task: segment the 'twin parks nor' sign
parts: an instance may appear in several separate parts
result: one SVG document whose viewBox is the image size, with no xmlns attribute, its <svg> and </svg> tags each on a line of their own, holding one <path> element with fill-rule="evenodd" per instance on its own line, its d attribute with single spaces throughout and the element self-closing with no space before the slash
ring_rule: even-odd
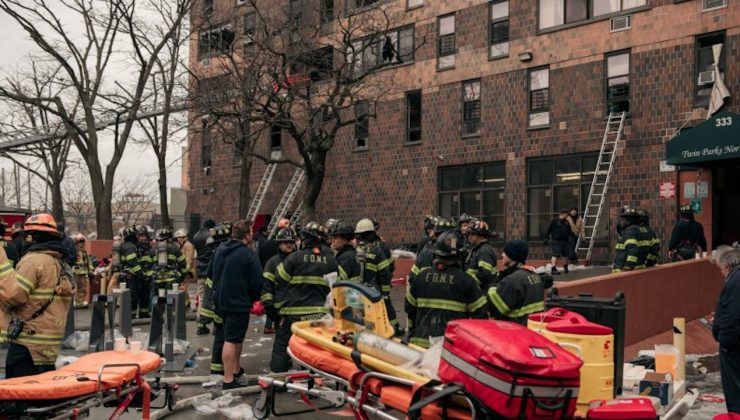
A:
<svg viewBox="0 0 740 420">
<path fill-rule="evenodd" d="M 667 164 L 677 165 L 740 158 L 740 115 L 728 112 L 721 112 L 712 117 L 693 128 L 684 130 L 666 144 L 666 156 Z"/>
</svg>

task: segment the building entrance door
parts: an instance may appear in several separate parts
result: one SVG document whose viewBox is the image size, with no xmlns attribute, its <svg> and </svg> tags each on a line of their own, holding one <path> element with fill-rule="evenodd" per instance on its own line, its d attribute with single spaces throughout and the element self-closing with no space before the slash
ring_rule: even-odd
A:
<svg viewBox="0 0 740 420">
<path fill-rule="evenodd" d="M 714 241 L 714 245 L 731 244 L 736 241 L 740 241 L 740 183 L 737 179 L 737 176 L 740 172 L 740 160 L 737 159 L 728 161 L 719 166 L 715 167 L 713 175 L 714 217 L 715 222 Z"/>
</svg>

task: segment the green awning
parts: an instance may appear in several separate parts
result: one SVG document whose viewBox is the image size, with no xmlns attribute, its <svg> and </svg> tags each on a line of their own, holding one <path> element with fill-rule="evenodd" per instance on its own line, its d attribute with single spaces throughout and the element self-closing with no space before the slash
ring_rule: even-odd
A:
<svg viewBox="0 0 740 420">
<path fill-rule="evenodd" d="M 722 112 L 715 115 L 693 128 L 683 131 L 666 144 L 666 156 L 667 164 L 676 165 L 740 158 L 740 114 Z"/>
</svg>

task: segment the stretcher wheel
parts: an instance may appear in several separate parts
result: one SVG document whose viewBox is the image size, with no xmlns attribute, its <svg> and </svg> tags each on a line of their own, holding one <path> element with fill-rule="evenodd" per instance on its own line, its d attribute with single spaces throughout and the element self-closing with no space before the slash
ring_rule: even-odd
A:
<svg viewBox="0 0 740 420">
<path fill-rule="evenodd" d="M 269 414 L 268 405 L 268 397 L 266 392 L 262 390 L 261 394 L 254 398 L 252 405 L 252 410 L 254 415 L 256 419 L 261 420 L 267 418 Z"/>
</svg>

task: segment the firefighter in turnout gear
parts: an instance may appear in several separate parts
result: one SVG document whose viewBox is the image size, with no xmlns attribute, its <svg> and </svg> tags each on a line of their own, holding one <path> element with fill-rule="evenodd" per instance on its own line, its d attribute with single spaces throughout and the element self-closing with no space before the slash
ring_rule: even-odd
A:
<svg viewBox="0 0 740 420">
<path fill-rule="evenodd" d="M 212 348 L 212 356 L 210 368 L 210 373 L 224 375 L 224 368 L 222 358 L 222 353 L 224 342 L 223 320 L 216 309 L 214 299 L 214 287 L 213 280 L 207 276 L 205 284 L 204 299 L 199 310 L 199 315 L 213 320 L 214 326 L 214 338 Z M 231 236 L 231 222 L 226 221 L 213 228 L 207 244 L 213 255 L 218 247 L 227 241 Z M 209 268 L 212 262 L 209 261 Z"/>
<path fill-rule="evenodd" d="M 389 257 L 380 245 L 372 220 L 366 218 L 360 220 L 357 224 L 355 230 L 355 235 L 357 240 L 356 255 L 361 268 L 363 283 L 378 290 L 382 294 L 390 322 L 395 328 L 397 333 L 401 333 L 395 311 L 390 298 L 392 273 L 390 273 L 388 263 Z"/>
<path fill-rule="evenodd" d="M 76 298 L 74 303 L 75 307 L 80 308 L 87 307 L 88 303 L 87 298 L 90 277 L 94 269 L 91 258 L 87 253 L 85 249 L 85 237 L 81 234 L 77 234 L 74 238 L 76 246 L 76 260 L 73 269 L 76 285 Z"/>
<path fill-rule="evenodd" d="M 693 211 L 690 205 L 687 204 L 680 207 L 680 218 L 674 226 L 669 245 L 669 257 L 673 261 L 677 261 L 693 259 L 697 252 L 707 251 L 707 245 L 702 225 L 694 220 L 694 216 Z"/>
<path fill-rule="evenodd" d="M 5 377 L 12 378 L 33 375 L 54 370 L 54 364 L 59 354 L 66 325 L 67 314 L 74 295 L 74 282 L 72 270 L 64 261 L 68 250 L 61 240 L 63 234 L 57 230 L 57 225 L 53 217 L 48 214 L 31 215 L 25 222 L 24 231 L 28 240 L 26 252 L 13 271 L 4 252 L 0 250 L 0 307 L 4 313 L 0 328 L 0 341 L 10 343 L 6 356 Z"/>
<path fill-rule="evenodd" d="M 387 267 L 390 274 L 392 280 L 393 276 L 395 272 L 395 258 L 393 257 L 391 248 L 385 240 L 378 232 L 380 228 L 380 223 L 375 219 L 370 219 L 373 223 L 374 228 L 377 238 L 377 244 L 382 248 L 388 258 L 381 264 L 383 268 Z"/>
<path fill-rule="evenodd" d="M 437 216 L 427 215 L 424 219 L 424 235 L 418 243 L 417 246 L 417 257 L 420 252 L 431 242 L 434 242 L 433 235 L 434 226 L 440 218 Z"/>
<path fill-rule="evenodd" d="M 291 368 L 291 360 L 287 353 L 288 341 L 292 335 L 291 327 L 294 322 L 321 318 L 329 311 L 325 306 L 326 298 L 330 291 L 329 278 L 338 276 L 338 268 L 337 263 L 330 249 L 326 245 L 327 236 L 324 228 L 314 221 L 306 224 L 301 231 L 301 249 L 289 255 L 278 265 L 277 272 L 279 280 L 287 283 L 283 304 L 279 311 L 280 321 L 273 348 L 270 369 L 274 372 L 284 372 Z"/>
<path fill-rule="evenodd" d="M 158 295 L 157 289 L 171 289 L 174 283 L 181 283 L 183 277 L 187 271 L 185 259 L 178 246 L 172 242 L 173 234 L 171 229 L 167 228 L 162 228 L 157 231 L 156 239 L 157 243 L 156 247 L 155 268 L 154 280 L 152 286 L 152 296 Z"/>
<path fill-rule="evenodd" d="M 489 227 L 485 221 L 476 220 L 468 229 L 469 236 L 468 238 L 471 248 L 465 265 L 467 273 L 476 280 L 480 288 L 485 292 L 492 286 L 494 286 L 497 278 L 497 257 L 493 247 L 489 244 L 488 240 L 490 233 Z"/>
<path fill-rule="evenodd" d="M 212 256 L 212 251 L 207 242 L 212 241 L 211 230 L 217 226 L 214 221 L 210 219 L 204 222 L 203 228 L 196 233 L 193 238 L 193 242 L 196 252 L 197 295 L 197 335 L 205 335 L 211 333 L 207 326 L 214 321 L 212 317 L 201 314 L 201 308 L 205 299 L 207 276 L 207 268 Z"/>
<path fill-rule="evenodd" d="M 616 246 L 616 250 L 615 259 L 612 272 L 616 272 L 627 271 L 646 268 L 647 258 L 650 252 L 652 239 L 648 230 L 640 225 L 640 218 L 639 211 L 634 208 L 626 208 L 621 214 L 619 223 L 621 226 L 621 235 Z"/>
<path fill-rule="evenodd" d="M 3 248 L 6 256 L 14 267 L 20 259 L 22 252 L 16 240 L 16 230 L 13 230 L 12 234 L 8 238 L 8 226 L 4 222 L 3 218 L 0 216 L 0 248 Z M 22 245 L 22 240 L 19 244 Z"/>
<path fill-rule="evenodd" d="M 135 226 L 128 226 L 122 229 L 121 234 L 123 242 L 119 245 L 114 242 L 113 257 L 111 265 L 112 271 L 111 285 L 119 284 L 125 281 L 131 290 L 131 297 L 132 313 L 135 318 L 138 311 L 140 302 L 144 302 L 145 307 L 148 313 L 148 302 L 145 300 L 148 295 L 148 289 L 144 289 L 145 283 L 145 279 L 143 275 L 142 270 L 139 253 L 137 249 L 137 230 Z"/>
<path fill-rule="evenodd" d="M 274 333 L 276 329 L 271 325 L 280 325 L 280 319 L 279 312 L 283 304 L 283 298 L 288 285 L 277 274 L 277 268 L 287 256 L 296 251 L 296 242 L 297 238 L 292 228 L 283 228 L 278 231 L 274 239 L 278 242 L 279 253 L 268 260 L 263 270 L 263 287 L 261 297 L 261 301 L 265 308 L 265 312 L 268 318 L 264 331 L 265 334 Z"/>
<path fill-rule="evenodd" d="M 135 294 L 132 287 L 132 304 L 136 309 L 132 310 L 133 317 L 146 318 L 150 316 L 149 312 L 150 302 L 150 292 L 154 280 L 155 266 L 155 253 L 151 245 L 151 235 L 148 227 L 141 225 L 136 227 L 137 235 L 137 244 L 138 260 L 141 267 L 141 279 L 137 285 L 137 290 Z"/>
<path fill-rule="evenodd" d="M 179 289 L 186 292 L 186 307 L 191 307 L 195 300 L 195 296 L 191 296 L 189 285 L 194 284 L 196 280 L 195 275 L 195 248 L 188 238 L 186 229 L 178 229 L 173 236 L 176 240 L 185 261 L 185 269 Z"/>
<path fill-rule="evenodd" d="M 437 218 L 432 234 L 432 239 L 417 255 L 415 263 L 412 267 L 409 275 L 408 282 L 412 283 L 415 277 L 423 268 L 431 266 L 435 255 L 432 252 L 435 246 L 437 238 L 443 233 L 456 228 L 452 220 L 441 218 Z"/>
<path fill-rule="evenodd" d="M 487 295 L 490 301 L 490 307 L 492 318 L 514 322 L 525 325 L 529 314 L 544 311 L 544 296 L 545 288 L 551 286 L 553 278 L 546 274 L 541 276 L 534 272 L 534 267 L 525 265 L 528 254 L 528 247 L 526 242 L 519 240 L 512 240 L 505 243 L 502 255 L 502 262 L 506 268 L 498 274 L 496 285 L 488 289 Z M 547 285 L 542 281 L 547 279 Z"/>
<path fill-rule="evenodd" d="M 409 343 L 426 348 L 430 346 L 429 337 L 443 337 L 448 322 L 459 319 L 470 318 L 484 319 L 488 317 L 486 299 L 475 280 L 462 270 L 460 256 L 464 245 L 462 236 L 454 229 L 442 234 L 437 240 L 433 251 L 435 256 L 433 266 L 423 268 L 418 274 L 414 283 L 409 285 L 405 301 L 405 309 L 408 316 L 409 334 Z"/>
<path fill-rule="evenodd" d="M 660 241 L 654 229 L 650 226 L 649 213 L 644 209 L 639 208 L 638 211 L 640 226 L 646 229 L 649 237 L 649 252 L 646 258 L 646 267 L 653 267 L 657 264 L 660 251 Z"/>
<path fill-rule="evenodd" d="M 330 238 L 332 251 L 335 253 L 335 258 L 338 264 L 339 274 L 339 279 L 355 282 L 362 282 L 362 269 L 359 262 L 354 248 L 351 243 L 355 237 L 354 229 L 349 225 L 340 221 L 329 234 Z"/>
</svg>

